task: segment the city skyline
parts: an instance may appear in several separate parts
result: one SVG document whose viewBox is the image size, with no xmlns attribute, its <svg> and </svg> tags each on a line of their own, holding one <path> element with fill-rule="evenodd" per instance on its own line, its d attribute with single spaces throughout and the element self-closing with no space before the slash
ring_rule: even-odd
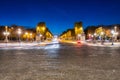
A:
<svg viewBox="0 0 120 80">
<path fill-rule="evenodd" d="M 82 21 L 83 23 L 83 27 L 86 28 L 87 26 L 94 25 L 99 25 L 103 24 L 104 25 L 119 24 L 120 22 L 120 15 L 119 17 L 120 11 L 119 12 L 120 6 L 119 4 L 120 2 L 119 0 L 111 0 L 108 2 L 109 1 L 99 0 L 90 0 L 92 1 L 86 0 L 68 0 L 33 0 L 12 0 L 13 1 L 7 0 L 1 0 L 0 3 L 0 9 L 1 13 L 0 18 L 0 25 L 10 25 L 14 24 L 24 26 L 31 26 L 26 28 L 34 28 L 37 26 L 38 22 L 45 22 L 47 27 L 48 27 L 53 34 L 60 34 L 65 30 L 69 28 L 73 28 L 75 22 L 79 22 Z"/>
</svg>

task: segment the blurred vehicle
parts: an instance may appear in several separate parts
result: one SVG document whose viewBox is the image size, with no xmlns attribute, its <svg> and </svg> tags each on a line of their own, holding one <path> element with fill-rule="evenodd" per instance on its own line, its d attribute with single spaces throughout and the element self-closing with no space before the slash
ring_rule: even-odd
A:
<svg viewBox="0 0 120 80">
<path fill-rule="evenodd" d="M 76 41 L 78 42 L 76 43 L 81 44 L 81 41 L 79 40 Z"/>
<path fill-rule="evenodd" d="M 59 43 L 58 37 L 56 36 L 54 36 L 53 40 L 52 38 L 52 43 Z"/>
</svg>

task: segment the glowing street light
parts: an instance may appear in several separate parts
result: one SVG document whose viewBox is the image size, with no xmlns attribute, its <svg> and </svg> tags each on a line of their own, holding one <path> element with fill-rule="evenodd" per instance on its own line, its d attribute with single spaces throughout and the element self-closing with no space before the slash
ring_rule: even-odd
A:
<svg viewBox="0 0 120 80">
<path fill-rule="evenodd" d="M 78 40 L 80 40 L 81 34 L 78 34 Z"/>
<path fill-rule="evenodd" d="M 32 42 L 32 39 L 33 41 L 32 36 L 34 34 L 30 33 L 30 38 Z"/>
<path fill-rule="evenodd" d="M 103 38 L 104 32 L 99 33 L 101 34 L 101 43 L 103 46 Z"/>
<path fill-rule="evenodd" d="M 28 39 L 28 32 L 25 33 L 26 37 L 26 42 Z"/>
<path fill-rule="evenodd" d="M 20 36 L 22 32 L 20 28 L 18 30 L 19 41 L 18 39 L 19 43 L 19 47 L 20 45 L 20 41 L 21 43 Z"/>
<path fill-rule="evenodd" d="M 40 33 L 39 37 L 40 35 L 40 41 L 42 41 L 42 35 Z"/>
<path fill-rule="evenodd" d="M 94 39 L 94 43 L 96 43 L 96 35 L 98 34 L 94 33 L 93 35 Z"/>
<path fill-rule="evenodd" d="M 95 36 L 98 34 L 94 33 L 94 37 Z"/>
<path fill-rule="evenodd" d="M 114 27 L 116 33 L 117 26 Z"/>
<path fill-rule="evenodd" d="M 114 33 L 115 41 L 117 41 L 117 37 L 118 33 L 117 30 L 117 26 L 115 26 L 114 29 Z"/>
<path fill-rule="evenodd" d="M 30 33 L 30 36 L 32 36 L 32 33 Z"/>
<path fill-rule="evenodd" d="M 95 33 L 93 34 L 96 41 L 96 38 L 97 34 Z"/>
<path fill-rule="evenodd" d="M 20 36 L 22 32 L 20 28 L 18 30 L 19 42 L 21 41 L 20 38 Z"/>
<path fill-rule="evenodd" d="M 114 41 L 113 42 L 114 35 L 115 34 L 114 30 L 111 31 L 112 37 L 112 44 L 110 45 L 114 45 L 114 42 L 113 44 Z"/>
<path fill-rule="evenodd" d="M 5 35 L 5 42 L 8 42 L 8 37 L 10 34 L 10 33 L 5 31 L 5 32 L 2 33 Z"/>
<path fill-rule="evenodd" d="M 118 32 L 113 33 L 116 35 L 118 35 Z"/>
<path fill-rule="evenodd" d="M 105 34 L 103 33 L 105 32 L 101 32 L 101 35 Z"/>
<path fill-rule="evenodd" d="M 91 39 L 91 34 L 88 34 L 88 38 Z"/>
<path fill-rule="evenodd" d="M 5 41 L 7 44 L 8 40 L 8 36 L 11 34 L 7 31 L 7 28 L 9 27 L 5 26 L 5 32 L 2 33 L 5 35 Z"/>
</svg>

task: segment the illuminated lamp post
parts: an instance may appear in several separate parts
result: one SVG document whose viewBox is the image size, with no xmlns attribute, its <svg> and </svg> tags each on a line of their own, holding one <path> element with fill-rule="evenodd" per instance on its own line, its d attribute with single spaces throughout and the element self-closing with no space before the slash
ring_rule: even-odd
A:
<svg viewBox="0 0 120 80">
<path fill-rule="evenodd" d="M 7 28 L 9 27 L 5 26 L 5 32 L 3 32 L 4 36 L 5 36 L 5 40 L 4 40 L 7 44 L 8 40 L 8 36 L 11 34 L 7 31 Z"/>
<path fill-rule="evenodd" d="M 25 33 L 26 37 L 26 41 L 28 41 L 28 32 Z"/>
<path fill-rule="evenodd" d="M 78 34 L 78 40 L 80 40 L 81 34 Z"/>
<path fill-rule="evenodd" d="M 19 40 L 18 38 L 19 44 L 20 47 L 20 43 L 21 41 L 20 36 L 22 32 L 20 28 L 19 27 L 18 32 Z"/>
<path fill-rule="evenodd" d="M 115 34 L 115 38 L 117 42 L 117 40 L 118 32 L 113 33 Z"/>
<path fill-rule="evenodd" d="M 40 43 L 42 40 L 42 35 L 40 33 L 39 37 L 40 35 Z"/>
<path fill-rule="evenodd" d="M 101 32 L 101 45 L 103 45 L 103 38 L 104 32 Z"/>
<path fill-rule="evenodd" d="M 114 40 L 113 37 L 114 39 L 114 34 L 115 34 L 114 30 L 111 31 L 112 37 L 112 44 L 110 45 L 114 45 Z"/>
<path fill-rule="evenodd" d="M 91 34 L 89 34 L 88 37 L 89 41 L 91 38 Z"/>
<path fill-rule="evenodd" d="M 117 34 L 118 36 L 117 29 L 117 25 L 116 27 L 115 25 L 114 30 L 115 41 L 117 41 Z"/>
<path fill-rule="evenodd" d="M 30 38 L 32 42 L 32 33 L 30 33 Z"/>
<path fill-rule="evenodd" d="M 91 35 L 92 40 L 93 40 L 94 36 L 95 35 Z"/>
<path fill-rule="evenodd" d="M 5 35 L 5 42 L 8 42 L 8 37 L 10 34 L 10 33 L 5 31 L 3 34 Z"/>
<path fill-rule="evenodd" d="M 21 29 L 18 29 L 18 30 L 19 42 L 21 42 L 20 36 L 22 32 Z"/>
<path fill-rule="evenodd" d="M 96 43 L 96 33 L 94 33 L 94 43 Z"/>
</svg>

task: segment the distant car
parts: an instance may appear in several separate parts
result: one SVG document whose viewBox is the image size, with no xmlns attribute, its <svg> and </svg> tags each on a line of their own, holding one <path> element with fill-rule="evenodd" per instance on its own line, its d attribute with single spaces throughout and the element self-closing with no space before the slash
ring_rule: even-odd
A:
<svg viewBox="0 0 120 80">
<path fill-rule="evenodd" d="M 53 40 L 52 43 L 59 43 L 59 41 L 57 40 Z"/>
<path fill-rule="evenodd" d="M 80 44 L 82 42 L 79 40 L 77 40 L 77 43 Z"/>
<path fill-rule="evenodd" d="M 59 43 L 58 39 L 59 38 L 55 37 L 52 39 L 52 43 Z"/>
</svg>

